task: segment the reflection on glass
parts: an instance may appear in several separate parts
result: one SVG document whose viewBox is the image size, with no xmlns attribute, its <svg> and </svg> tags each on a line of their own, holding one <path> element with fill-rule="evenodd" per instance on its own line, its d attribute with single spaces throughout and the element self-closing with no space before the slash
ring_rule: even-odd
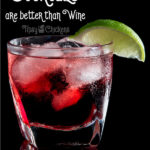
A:
<svg viewBox="0 0 150 150">
<path fill-rule="evenodd" d="M 31 145 L 30 144 L 29 142 L 25 140 L 22 144 L 20 148 L 20 150 L 97 150 L 99 149 L 95 146 L 87 146 L 85 147 L 81 146 L 83 147 L 77 146 L 52 146 L 48 148 L 38 148 L 38 149 Z"/>
</svg>

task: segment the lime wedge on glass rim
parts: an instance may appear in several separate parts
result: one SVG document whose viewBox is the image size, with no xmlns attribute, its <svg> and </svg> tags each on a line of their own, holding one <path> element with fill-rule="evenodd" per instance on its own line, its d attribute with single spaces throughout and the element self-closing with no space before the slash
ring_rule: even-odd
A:
<svg viewBox="0 0 150 150">
<path fill-rule="evenodd" d="M 129 27 L 126 25 L 120 22 L 108 19 L 101 19 L 93 22 L 91 22 L 80 28 L 74 35 L 70 36 L 70 38 L 81 42 L 87 45 L 100 44 L 102 45 L 107 44 L 111 42 L 113 42 L 113 53 L 119 56 L 129 58 L 135 58 L 139 60 L 144 62 L 145 60 L 145 52 L 144 45 L 138 34 Z"/>
</svg>

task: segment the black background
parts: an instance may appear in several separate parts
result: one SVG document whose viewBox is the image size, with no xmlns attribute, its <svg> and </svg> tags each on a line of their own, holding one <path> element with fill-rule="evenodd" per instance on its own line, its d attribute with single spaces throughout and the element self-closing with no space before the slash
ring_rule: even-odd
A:
<svg viewBox="0 0 150 150">
<path fill-rule="evenodd" d="M 114 64 L 113 81 L 111 94 L 110 99 L 104 131 L 99 150 L 108 150 L 113 149 L 117 150 L 124 149 L 137 149 L 135 148 L 147 149 L 148 143 L 148 138 L 149 132 L 148 128 L 149 124 L 148 119 L 149 121 L 149 108 L 148 101 L 150 100 L 149 91 L 150 73 L 149 75 L 150 65 L 149 66 L 150 61 L 149 22 L 148 14 L 149 12 L 148 5 L 145 1 L 136 2 L 131 4 L 131 1 L 127 1 L 113 2 L 108 1 L 104 2 L 100 0 L 89 0 L 84 1 L 82 0 L 78 0 L 77 5 L 61 4 L 57 4 L 50 8 L 46 7 L 46 5 L 41 3 L 40 4 L 32 2 L 28 3 L 24 2 L 19 3 L 15 3 L 11 0 L 6 0 L 2 2 L 2 37 L 1 41 L 2 53 L 1 60 L 2 72 L 1 70 L 2 94 L 1 99 L 2 107 L 1 105 L 2 119 L 2 150 L 19 150 L 20 147 L 24 139 L 21 136 L 16 116 L 8 81 L 7 68 L 7 52 L 6 45 L 7 41 L 13 38 L 17 37 L 28 36 L 29 34 L 24 32 L 21 27 L 23 23 L 24 24 L 32 26 L 36 26 L 42 24 L 44 24 L 39 21 L 21 21 L 14 23 L 11 21 L 6 21 L 4 17 L 5 13 L 9 11 L 17 12 L 21 10 L 27 11 L 28 9 L 37 11 L 49 10 L 53 12 L 62 10 L 65 8 L 71 10 L 77 9 L 79 11 L 86 13 L 86 20 L 81 22 L 76 20 L 72 21 L 64 19 L 62 23 L 57 21 L 53 22 L 47 22 L 46 24 L 54 26 L 70 26 L 70 34 L 74 34 L 81 26 L 91 21 L 98 19 L 112 19 L 123 22 L 135 30 L 139 35 L 142 39 L 144 43 L 146 51 L 146 59 L 145 63 L 140 62 L 136 60 L 131 59 L 121 58 L 114 56 Z M 29 35 L 35 35 L 34 33 Z"/>
</svg>

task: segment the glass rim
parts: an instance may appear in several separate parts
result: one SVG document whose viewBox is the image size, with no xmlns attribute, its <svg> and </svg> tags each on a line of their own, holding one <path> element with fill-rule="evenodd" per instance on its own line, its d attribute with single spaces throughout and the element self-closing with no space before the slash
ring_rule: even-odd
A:
<svg viewBox="0 0 150 150">
<path fill-rule="evenodd" d="M 46 37 L 50 36 L 61 37 L 67 37 L 70 35 L 39 35 L 37 36 L 30 36 L 15 38 L 12 39 L 7 42 L 7 51 L 8 51 L 13 54 L 18 55 L 20 55 L 30 57 L 40 58 L 42 57 L 43 59 L 43 56 L 32 56 L 24 54 L 17 54 L 13 52 L 9 49 L 8 48 L 8 47 L 12 47 L 13 49 L 17 48 L 16 49 L 20 48 L 21 49 L 26 49 L 26 47 L 29 51 L 29 49 L 34 50 L 38 49 L 49 50 L 47 49 L 52 50 L 71 50 L 69 49 L 71 48 L 65 48 L 59 47 L 61 48 L 56 48 L 40 47 L 36 47 L 32 45 L 33 46 L 29 45 L 19 45 L 11 43 L 15 40 L 18 40 L 31 38 L 35 38 Z M 106 46 L 110 46 L 110 48 L 113 44 L 112 40 L 111 42 L 110 42 L 106 44 L 102 44 L 104 45 L 99 44 L 99 46 L 95 46 L 93 45 L 89 46 L 87 45 L 83 47 L 72 47 L 71 49 L 75 50 L 77 50 L 85 48 L 104 48 Z M 101 54 L 97 56 L 78 56 L 74 57 L 68 56 L 71 58 L 83 58 L 92 57 L 105 56 L 111 54 L 113 54 L 113 50 L 110 50 L 110 51 L 103 54 Z M 44 58 L 67 58 L 69 57 L 61 56 L 44 56 Z M 76 41 L 80 43 L 82 42 L 78 41 Z M 73 41 L 75 41 L 74 39 Z"/>
</svg>

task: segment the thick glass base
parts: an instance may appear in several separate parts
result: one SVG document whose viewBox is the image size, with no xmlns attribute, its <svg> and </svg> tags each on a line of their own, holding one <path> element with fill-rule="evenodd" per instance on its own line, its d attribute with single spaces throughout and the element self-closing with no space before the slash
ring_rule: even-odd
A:
<svg viewBox="0 0 150 150">
<path fill-rule="evenodd" d="M 99 145 L 100 139 L 102 133 L 103 123 L 102 121 L 97 120 L 94 122 L 87 127 L 76 129 L 78 130 L 67 131 L 53 130 L 41 127 L 37 127 L 33 126 L 29 127 L 28 126 L 24 124 L 24 126 L 25 127 L 21 126 L 23 130 L 22 131 L 23 135 L 29 143 L 35 147 L 42 148 L 50 147 L 54 146 L 61 147 L 67 147 L 69 146 L 74 147 L 78 147 L 82 146 L 87 147 L 91 146 L 90 147 L 94 146 L 95 147 Z"/>
</svg>

